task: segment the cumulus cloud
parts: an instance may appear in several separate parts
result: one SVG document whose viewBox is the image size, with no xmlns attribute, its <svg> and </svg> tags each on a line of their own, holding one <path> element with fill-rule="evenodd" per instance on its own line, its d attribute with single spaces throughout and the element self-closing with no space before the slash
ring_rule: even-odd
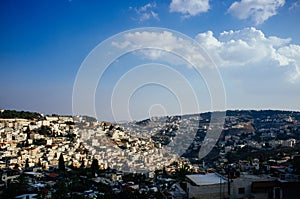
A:
<svg viewBox="0 0 300 199">
<path fill-rule="evenodd" d="M 171 4 L 170 5 L 170 12 L 178 12 L 183 14 L 185 18 L 186 17 L 195 16 L 201 13 L 206 12 L 210 9 L 209 0 L 172 0 Z"/>
<path fill-rule="evenodd" d="M 291 38 L 281 38 L 274 36 L 267 36 L 260 30 L 253 27 L 237 30 L 225 31 L 214 37 L 213 31 L 209 31 L 198 34 L 195 39 L 217 65 L 225 69 L 228 68 L 234 68 L 238 69 L 244 67 L 253 68 L 253 70 L 265 68 L 268 70 L 284 69 L 288 75 L 290 81 L 294 81 L 300 78 L 300 46 L 291 43 Z M 172 58 L 168 57 L 166 52 L 176 53 L 183 57 L 188 61 L 192 63 L 197 63 L 200 68 L 208 65 L 207 58 L 190 40 L 183 39 L 166 30 L 162 32 L 139 31 L 126 34 L 123 41 L 113 43 L 113 45 L 119 48 L 125 48 L 129 47 L 139 49 L 143 56 L 153 60 L 157 60 L 159 59 L 167 61 L 172 64 L 174 64 L 174 55 Z M 175 62 L 180 64 L 184 63 L 177 60 Z"/>
<path fill-rule="evenodd" d="M 232 4 L 228 10 L 229 13 L 239 19 L 247 19 L 249 18 L 253 20 L 256 24 L 256 25 L 261 24 L 268 19 L 273 16 L 277 14 L 277 10 L 285 4 L 285 0 L 240 0 L 242 1 L 237 1 Z"/>
<path fill-rule="evenodd" d="M 156 3 L 149 3 L 143 6 L 138 8 L 136 7 L 130 7 L 129 9 L 134 11 L 136 14 L 137 15 L 137 19 L 141 22 L 151 19 L 154 19 L 159 20 L 159 18 L 158 13 L 153 10 L 155 10 L 157 6 Z"/>
<path fill-rule="evenodd" d="M 298 110 L 300 97 L 299 95 L 300 75 L 300 45 L 294 44 L 290 38 L 283 38 L 267 35 L 262 31 L 254 27 L 251 27 L 242 29 L 225 31 L 220 33 L 215 33 L 211 31 L 202 32 L 196 35 L 194 39 L 204 50 L 218 67 L 226 90 L 226 102 L 229 109 L 234 109 L 238 108 L 247 109 L 289 109 Z M 199 91 L 201 100 L 203 95 L 202 90 L 199 86 L 200 80 L 195 76 L 193 76 L 193 70 L 188 69 L 189 65 L 181 59 L 184 57 L 189 61 L 193 63 L 201 63 L 195 67 L 200 67 L 201 77 L 210 77 L 203 80 L 211 81 L 204 84 L 211 86 L 216 78 L 210 75 L 209 63 L 205 62 L 206 58 L 193 44 L 190 39 L 185 39 L 173 32 L 167 30 L 157 31 L 147 30 L 134 31 L 126 34 L 111 44 L 115 47 L 110 50 L 115 50 L 125 52 L 131 52 L 136 49 L 135 53 L 141 61 L 166 64 L 172 66 L 184 74 Z M 175 58 L 165 51 L 179 53 L 182 57 Z M 166 79 L 172 81 L 170 77 L 166 75 Z M 206 107 L 205 103 L 200 105 Z"/>
<path fill-rule="evenodd" d="M 197 63 L 198 68 L 208 64 L 208 60 L 201 51 L 202 50 L 199 46 L 194 44 L 189 40 L 181 38 L 169 31 L 157 32 L 143 31 L 141 32 L 135 32 L 126 34 L 123 42 L 117 42 L 111 43 L 115 46 L 119 48 L 128 48 L 138 49 L 142 54 L 148 58 L 153 60 L 162 59 L 174 64 L 174 55 L 170 60 L 168 54 L 177 52 L 176 53 L 187 61 L 193 63 Z"/>
<path fill-rule="evenodd" d="M 255 68 L 268 67 L 286 67 L 288 73 L 291 81 L 294 81 L 300 77 L 300 45 L 291 44 L 291 38 L 283 39 L 278 37 L 272 36 L 267 37 L 261 30 L 252 27 L 234 31 L 224 31 L 216 38 L 211 31 L 204 32 L 197 35 L 196 39 L 207 51 L 215 62 L 221 67 L 240 67 L 247 66 Z"/>
<path fill-rule="evenodd" d="M 262 31 L 252 27 L 239 30 L 235 30 L 225 31 L 216 36 L 210 31 L 198 34 L 195 39 L 206 51 L 207 53 L 217 65 L 224 68 L 233 67 L 251 67 L 254 69 L 266 67 L 268 69 L 285 67 L 285 71 L 289 74 L 290 80 L 294 81 L 300 78 L 300 46 L 291 43 L 291 38 L 281 38 L 274 36 L 266 36 Z M 146 31 L 129 33 L 125 35 L 124 40 L 125 41 L 113 43 L 113 45 L 119 48 L 126 48 L 129 46 L 140 50 L 143 55 L 152 60 L 165 59 L 174 65 L 174 56 L 168 60 L 167 52 L 175 52 L 191 63 L 198 63 L 198 67 L 206 66 L 207 62 L 207 59 L 203 53 L 188 40 L 183 39 L 166 30 L 162 32 L 152 32 Z M 179 62 L 176 60 L 175 62 L 181 64 L 184 62 Z M 146 47 L 148 49 L 142 49 Z M 151 48 L 152 46 L 156 48 Z"/>
<path fill-rule="evenodd" d="M 300 76 L 300 46 L 298 45 L 290 44 L 292 45 L 282 47 L 278 49 L 278 54 L 280 55 L 281 59 L 281 65 L 290 65 L 294 66 L 295 70 L 295 72 L 291 74 L 292 81 L 293 80 L 295 80 L 299 78 Z"/>
</svg>

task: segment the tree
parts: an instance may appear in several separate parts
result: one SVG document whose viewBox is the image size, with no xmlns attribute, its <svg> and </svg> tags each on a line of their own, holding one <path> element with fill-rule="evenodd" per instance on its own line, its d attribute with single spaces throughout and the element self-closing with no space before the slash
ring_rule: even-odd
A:
<svg viewBox="0 0 300 199">
<path fill-rule="evenodd" d="M 87 159 L 88 157 L 89 150 L 88 149 L 84 149 L 84 152 L 86 156 Z"/>
<path fill-rule="evenodd" d="M 19 170 L 19 165 L 17 164 L 16 163 L 13 169 L 15 170 Z"/>
<path fill-rule="evenodd" d="M 166 178 L 168 175 L 165 167 L 164 165 L 162 172 L 162 177 Z"/>
<path fill-rule="evenodd" d="M 29 160 L 30 159 L 26 158 L 25 167 L 25 169 L 28 169 L 29 167 Z"/>
<path fill-rule="evenodd" d="M 65 164 L 64 160 L 63 155 L 61 152 L 59 159 L 59 165 L 58 166 L 59 170 L 64 171 L 65 169 Z"/>
<path fill-rule="evenodd" d="M 85 168 L 85 162 L 83 158 L 82 157 L 81 162 L 80 168 L 83 169 Z"/>
<path fill-rule="evenodd" d="M 51 128 L 48 126 L 46 126 L 42 125 L 39 130 L 38 132 L 43 135 L 51 134 Z"/>
<path fill-rule="evenodd" d="M 94 158 L 91 165 L 91 169 L 93 177 L 94 177 L 96 173 L 99 169 L 99 165 L 98 160 Z"/>
<path fill-rule="evenodd" d="M 39 119 L 43 117 L 38 113 L 34 112 L 21 111 L 11 110 L 5 110 L 2 112 L 0 112 L 0 118 L 16 118 L 31 119 L 31 120 L 34 119 Z"/>
<path fill-rule="evenodd" d="M 53 194 L 52 198 L 55 199 L 64 199 L 68 197 L 68 191 L 69 191 L 68 189 L 67 182 L 66 178 L 64 178 L 62 179 L 57 181 L 57 182 L 54 186 L 55 192 Z"/>
<path fill-rule="evenodd" d="M 39 159 L 39 160 L 37 164 L 38 167 L 41 167 L 42 166 L 40 158 Z"/>
<path fill-rule="evenodd" d="M 296 174 L 300 174 L 300 156 L 299 155 L 295 155 L 297 156 L 294 156 L 293 161 L 293 166 Z"/>
<path fill-rule="evenodd" d="M 184 180 L 186 175 L 190 173 L 189 167 L 188 164 L 182 164 L 181 167 L 176 169 L 176 174 L 177 178 L 181 181 Z"/>
<path fill-rule="evenodd" d="M 71 142 L 74 142 L 76 137 L 76 134 L 68 132 L 66 136 Z"/>
</svg>

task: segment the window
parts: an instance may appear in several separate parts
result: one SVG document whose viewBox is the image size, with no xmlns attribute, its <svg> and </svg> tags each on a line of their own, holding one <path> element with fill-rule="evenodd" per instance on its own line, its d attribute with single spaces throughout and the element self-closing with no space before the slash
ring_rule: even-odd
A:
<svg viewBox="0 0 300 199">
<path fill-rule="evenodd" d="M 242 188 L 238 188 L 238 193 L 241 194 L 245 194 L 245 188 L 243 186 Z"/>
</svg>

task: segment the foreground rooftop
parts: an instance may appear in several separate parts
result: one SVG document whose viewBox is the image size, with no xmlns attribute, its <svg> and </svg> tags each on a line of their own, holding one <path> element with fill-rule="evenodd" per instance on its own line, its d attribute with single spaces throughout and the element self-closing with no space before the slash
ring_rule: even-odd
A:
<svg viewBox="0 0 300 199">
<path fill-rule="evenodd" d="M 210 185 L 223 183 L 227 182 L 227 179 L 215 173 L 209 173 L 204 175 L 200 174 L 186 175 L 187 178 L 191 181 L 198 186 L 203 185 Z"/>
</svg>

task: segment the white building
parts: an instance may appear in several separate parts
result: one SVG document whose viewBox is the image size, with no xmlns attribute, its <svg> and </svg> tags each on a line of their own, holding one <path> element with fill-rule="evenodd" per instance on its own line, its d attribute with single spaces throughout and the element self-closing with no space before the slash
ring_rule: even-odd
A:
<svg viewBox="0 0 300 199">
<path fill-rule="evenodd" d="M 227 179 L 220 175 L 215 173 L 209 173 L 204 175 L 200 174 L 186 175 L 186 178 L 188 182 L 187 184 L 187 188 L 188 198 L 202 199 L 218 199 L 223 198 L 228 196 L 228 184 Z"/>
</svg>

